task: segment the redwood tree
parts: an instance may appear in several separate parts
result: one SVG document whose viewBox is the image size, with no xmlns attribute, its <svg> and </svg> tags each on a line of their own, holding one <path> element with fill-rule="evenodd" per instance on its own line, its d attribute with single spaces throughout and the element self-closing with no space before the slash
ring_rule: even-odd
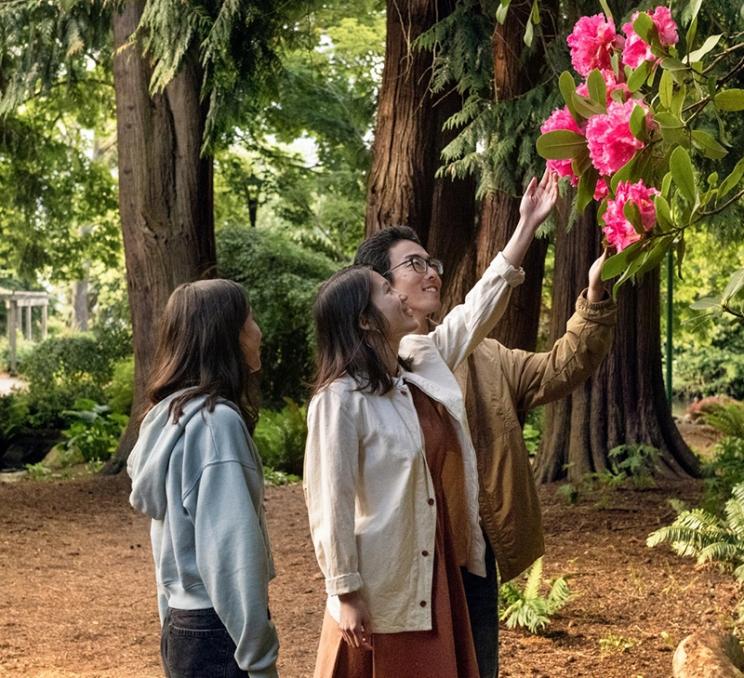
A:
<svg viewBox="0 0 744 678">
<path fill-rule="evenodd" d="M 389 225 L 408 225 L 417 232 L 423 244 L 443 260 L 449 272 L 465 254 L 474 231 L 475 209 L 475 183 L 473 178 L 454 180 L 435 178 L 442 148 L 454 135 L 441 132 L 444 121 L 459 109 L 462 100 L 454 91 L 441 98 L 435 97 L 429 89 L 434 57 L 431 52 L 414 47 L 414 41 L 453 10 L 454 4 L 448 0 L 388 0 L 385 60 L 379 97 L 372 165 L 369 178 L 365 228 L 367 236 Z"/>
<path fill-rule="evenodd" d="M 697 459 L 684 442 L 675 425 L 665 396 L 661 361 L 659 274 L 657 269 L 644 275 L 636 285 L 625 285 L 618 294 L 618 317 L 612 349 L 594 376 L 569 396 L 547 406 L 544 432 L 536 469 L 537 479 L 544 483 L 566 478 L 575 482 L 587 473 L 600 472 L 608 468 L 608 453 L 613 447 L 624 444 L 644 443 L 655 447 L 661 451 L 661 473 L 671 477 L 695 476 L 699 470 Z M 601 252 L 600 233 L 593 210 L 589 208 L 571 229 L 558 228 L 556 242 L 551 335 L 553 341 L 563 334 L 568 319 L 573 312 L 576 297 L 586 285 L 587 270 Z"/>
<path fill-rule="evenodd" d="M 132 323 L 135 363 L 135 384 L 133 413 L 118 450 L 108 468 L 115 473 L 121 468 L 137 436 L 139 410 L 145 402 L 145 385 L 151 369 L 159 317 L 171 292 L 178 284 L 211 275 L 216 267 L 213 212 L 212 157 L 200 155 L 207 111 L 200 99 L 202 73 L 193 50 L 185 59 L 180 70 L 160 94 L 149 94 L 153 66 L 135 45 L 125 46 L 139 23 L 145 4 L 144 0 L 135 0 L 124 4 L 112 17 L 115 52 L 113 66 L 116 101 L 120 212 L 126 262 L 128 291 Z"/>
</svg>

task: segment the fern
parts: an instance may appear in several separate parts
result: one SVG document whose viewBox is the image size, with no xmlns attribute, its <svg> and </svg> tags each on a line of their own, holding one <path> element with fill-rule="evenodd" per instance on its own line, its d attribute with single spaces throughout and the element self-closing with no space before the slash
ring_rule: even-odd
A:
<svg viewBox="0 0 744 678">
<path fill-rule="evenodd" d="M 571 597 L 571 593 L 565 578 L 561 577 L 549 583 L 550 587 L 546 598 L 539 593 L 542 586 L 543 562 L 541 557 L 533 565 L 528 574 L 524 589 L 520 591 L 518 587 L 511 582 L 501 587 L 500 596 L 502 605 L 505 609 L 501 613 L 501 619 L 505 621 L 508 628 L 526 628 L 532 633 L 539 633 L 547 627 L 552 616 L 565 605 Z"/>
<path fill-rule="evenodd" d="M 704 415 L 705 423 L 713 427 L 724 434 L 735 438 L 744 439 L 744 403 L 735 402 L 727 405 L 715 405 Z"/>
<path fill-rule="evenodd" d="M 733 488 L 731 497 L 726 503 L 724 519 L 702 509 L 681 510 L 674 522 L 651 533 L 647 539 L 647 546 L 652 547 L 662 544 L 668 544 L 678 555 L 695 558 L 698 564 L 715 563 L 723 570 L 732 571 L 737 579 L 744 581 L 744 482 Z"/>
</svg>

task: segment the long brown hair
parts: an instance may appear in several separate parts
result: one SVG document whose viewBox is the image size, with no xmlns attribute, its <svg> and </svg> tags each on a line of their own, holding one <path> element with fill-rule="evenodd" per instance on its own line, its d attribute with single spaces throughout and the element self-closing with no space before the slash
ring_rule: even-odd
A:
<svg viewBox="0 0 744 678">
<path fill-rule="evenodd" d="M 240 343 L 241 330 L 252 312 L 244 288 L 236 282 L 223 279 L 210 279 L 179 285 L 172 293 L 163 312 L 152 374 L 146 389 L 151 407 L 177 391 L 184 390 L 169 406 L 174 423 L 178 420 L 187 401 L 198 396 L 207 395 L 205 404 L 208 411 L 212 412 L 218 399 L 226 399 L 240 411 L 251 430 L 255 422 L 257 411 L 249 370 Z"/>
<path fill-rule="evenodd" d="M 313 309 L 317 347 L 316 352 L 316 375 L 313 392 L 318 391 L 344 374 L 351 376 L 357 383 L 359 389 L 381 394 L 387 393 L 394 385 L 393 379 L 386 369 L 382 356 L 390 348 L 386 338 L 388 325 L 384 316 L 372 303 L 372 270 L 366 266 L 350 266 L 335 273 L 320 287 Z M 399 359 L 399 363 L 408 368 L 408 362 Z M 364 329 L 361 324 L 365 319 L 368 329 Z"/>
</svg>

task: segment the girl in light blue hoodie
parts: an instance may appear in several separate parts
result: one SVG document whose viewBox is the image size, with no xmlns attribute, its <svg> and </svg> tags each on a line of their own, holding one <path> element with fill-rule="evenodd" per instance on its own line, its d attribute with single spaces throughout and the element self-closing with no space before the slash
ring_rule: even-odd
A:
<svg viewBox="0 0 744 678">
<path fill-rule="evenodd" d="M 268 583 L 274 573 L 263 508 L 263 472 L 260 458 L 246 426 L 256 418 L 249 396 L 249 375 L 260 367 L 261 332 L 254 319 L 243 288 L 230 280 L 210 280 L 180 285 L 171 295 L 162 318 L 158 346 L 148 390 L 151 406 L 141 425 L 139 438 L 128 460 L 128 472 L 132 479 L 131 505 L 151 517 L 151 536 L 162 630 L 161 653 L 166 676 L 173 678 L 221 676 L 276 677 L 277 635 L 268 611 Z"/>
</svg>

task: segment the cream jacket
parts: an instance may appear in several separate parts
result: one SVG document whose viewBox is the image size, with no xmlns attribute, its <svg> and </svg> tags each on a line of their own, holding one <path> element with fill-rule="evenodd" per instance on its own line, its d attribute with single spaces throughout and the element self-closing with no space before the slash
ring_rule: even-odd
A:
<svg viewBox="0 0 744 678">
<path fill-rule="evenodd" d="M 412 383 L 445 407 L 452 417 L 462 453 L 468 536 L 467 569 L 485 577 L 483 536 L 478 521 L 478 484 L 475 454 L 469 433 L 463 395 L 452 372 L 493 328 L 506 306 L 510 289 L 524 281 L 524 271 L 513 268 L 500 253 L 461 304 L 452 310 L 435 330 L 425 335 L 409 335 L 401 341 L 400 356 L 411 361 L 412 370 L 403 372 L 394 389 L 383 395 L 360 391 L 351 377 L 343 376 L 313 396 L 308 409 L 308 430 L 303 481 L 311 533 L 319 565 L 325 577 L 329 613 L 339 621 L 339 594 L 360 590 L 369 607 L 373 633 L 431 630 L 431 600 L 437 507 L 415 407 L 405 382 Z"/>
</svg>

